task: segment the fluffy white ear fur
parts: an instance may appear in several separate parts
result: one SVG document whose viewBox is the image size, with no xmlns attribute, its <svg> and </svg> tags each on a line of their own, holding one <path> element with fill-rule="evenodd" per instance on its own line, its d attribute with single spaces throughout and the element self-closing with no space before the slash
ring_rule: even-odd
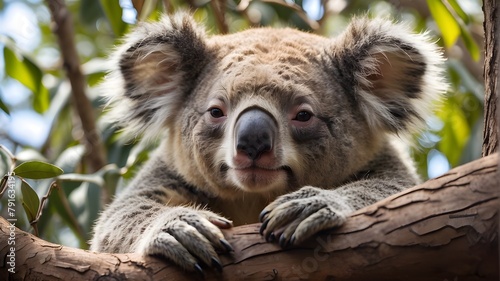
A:
<svg viewBox="0 0 500 281">
<path fill-rule="evenodd" d="M 370 126 L 376 131 L 382 130 L 402 134 L 411 133 L 422 128 L 424 118 L 430 114 L 432 104 L 443 96 L 448 86 L 445 80 L 442 66 L 444 60 L 438 46 L 431 41 L 427 34 L 414 34 L 408 26 L 380 18 L 370 19 L 362 17 L 354 19 L 343 34 L 335 38 L 332 50 L 334 63 L 345 80 L 342 86 L 356 101 Z"/>
<path fill-rule="evenodd" d="M 161 21 L 154 23 L 141 23 L 125 38 L 122 45 L 118 47 L 110 58 L 110 66 L 114 67 L 109 73 L 101 86 L 100 90 L 107 101 L 107 120 L 122 126 L 126 139 L 141 136 L 146 140 L 155 139 L 162 135 L 169 123 L 178 112 L 196 77 L 206 63 L 205 45 L 203 40 L 205 31 L 196 24 L 188 13 L 180 13 L 171 17 L 164 16 Z"/>
</svg>

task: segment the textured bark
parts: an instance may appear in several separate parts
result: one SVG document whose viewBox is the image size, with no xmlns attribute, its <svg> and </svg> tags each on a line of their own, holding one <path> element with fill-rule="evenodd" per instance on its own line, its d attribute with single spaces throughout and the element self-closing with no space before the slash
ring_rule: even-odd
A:
<svg viewBox="0 0 500 281">
<path fill-rule="evenodd" d="M 485 46 L 485 58 L 484 69 L 485 91 L 485 104 L 483 142 L 483 148 L 482 153 L 484 157 L 497 151 L 500 131 L 499 127 L 500 125 L 500 114 L 497 107 L 500 88 L 498 86 L 500 77 L 499 68 L 499 62 L 500 58 L 499 54 L 500 36 L 500 11 L 497 0 L 484 0 L 483 5 L 484 16 Z"/>
<path fill-rule="evenodd" d="M 393 196 L 358 211 L 349 218 L 344 226 L 310 240 L 303 246 L 291 249 L 282 250 L 276 244 L 266 243 L 258 233 L 259 224 L 242 226 L 225 231 L 226 238 L 233 245 L 235 252 L 221 257 L 224 268 L 223 273 L 217 274 L 207 268 L 205 280 L 296 280 L 300 279 L 327 280 L 499 280 L 498 259 L 498 215 L 500 178 L 497 169 L 499 161 L 498 153 L 451 170 L 447 174 Z M 10 247 L 7 243 L 10 232 L 7 221 L 0 217 L 0 280 L 168 280 L 195 279 L 196 276 L 182 271 L 166 261 L 150 257 L 143 258 L 136 254 L 116 254 L 94 253 L 53 244 L 16 229 L 15 234 L 16 274 L 8 274 Z"/>
</svg>

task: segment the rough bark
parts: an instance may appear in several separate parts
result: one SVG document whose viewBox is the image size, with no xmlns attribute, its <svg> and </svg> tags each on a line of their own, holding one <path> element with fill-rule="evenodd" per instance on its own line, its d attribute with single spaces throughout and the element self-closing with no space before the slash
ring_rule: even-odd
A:
<svg viewBox="0 0 500 281">
<path fill-rule="evenodd" d="M 221 256 L 224 267 L 223 274 L 218 274 L 206 269 L 206 280 L 296 280 L 300 279 L 327 280 L 499 280 L 498 257 L 498 214 L 500 181 L 497 169 L 499 161 L 497 153 L 451 170 L 446 174 L 360 210 L 353 214 L 342 227 L 312 239 L 301 247 L 283 250 L 275 244 L 265 242 L 258 233 L 259 224 L 238 227 L 225 231 L 226 238 L 236 250 L 230 255 Z M 10 246 L 7 241 L 11 234 L 6 220 L 0 219 L 0 280 L 127 280 L 191 280 L 197 277 L 184 272 L 166 261 L 150 257 L 143 258 L 136 254 L 117 254 L 95 253 L 49 243 L 15 228 L 15 274 L 8 275 Z"/>
<path fill-rule="evenodd" d="M 484 14 L 485 48 L 484 76 L 485 84 L 485 104 L 483 140 L 483 157 L 497 151 L 498 146 L 500 121 L 498 121 L 499 115 L 497 106 L 498 102 L 498 93 L 500 90 L 498 86 L 500 73 L 498 68 L 500 56 L 499 56 L 500 34 L 500 21 L 499 10 L 497 0 L 484 0 L 483 7 Z"/>
</svg>

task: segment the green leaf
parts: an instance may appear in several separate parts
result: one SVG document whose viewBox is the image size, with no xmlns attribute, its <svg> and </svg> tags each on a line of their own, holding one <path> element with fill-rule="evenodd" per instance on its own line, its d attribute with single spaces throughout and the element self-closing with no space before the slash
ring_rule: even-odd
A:
<svg viewBox="0 0 500 281">
<path fill-rule="evenodd" d="M 463 150 L 469 138 L 471 129 L 467 121 L 467 117 L 465 116 L 464 111 L 460 108 L 461 102 L 457 97 L 450 97 L 445 102 L 444 106 L 438 115 L 444 123 L 443 129 L 439 132 L 443 139 L 439 143 L 438 148 L 448 159 L 450 163 L 453 167 L 458 165 Z"/>
<path fill-rule="evenodd" d="M 462 38 L 467 49 L 471 55 L 471 56 L 475 61 L 479 61 L 481 53 L 481 51 L 479 47 L 473 38 L 470 33 L 465 27 L 461 26 L 461 38 Z"/>
<path fill-rule="evenodd" d="M 22 202 L 21 202 L 24 209 L 30 222 L 34 221 L 36 219 L 38 211 L 40 204 L 40 200 L 37 194 L 29 184 L 23 180 L 21 182 Z"/>
<path fill-rule="evenodd" d="M 0 98 L 0 109 L 6 113 L 8 115 L 10 115 L 10 112 L 8 108 L 3 102 Z"/>
<path fill-rule="evenodd" d="M 100 3 L 108 20 L 115 35 L 119 37 L 123 36 L 127 29 L 127 25 L 122 19 L 122 9 L 120 5 L 119 6 L 119 1 L 107 0 L 100 0 Z"/>
<path fill-rule="evenodd" d="M 470 22 L 470 19 L 468 15 L 464 11 L 461 7 L 456 0 L 447 0 L 448 2 L 454 10 L 457 15 L 467 24 Z"/>
<path fill-rule="evenodd" d="M 440 30 L 446 47 L 450 47 L 455 44 L 456 41 L 461 33 L 461 29 L 459 24 L 444 4 L 439 0 L 427 0 L 428 5 L 431 13 L 436 23 Z"/>
<path fill-rule="evenodd" d="M 20 177 L 32 179 L 39 179 L 50 178 L 58 176 L 62 174 L 63 170 L 56 166 L 51 164 L 39 161 L 27 161 L 14 168 L 15 175 Z"/>
<path fill-rule="evenodd" d="M 34 93 L 33 106 L 36 112 L 42 113 L 49 108 L 49 92 L 43 84 L 42 82 L 43 74 L 40 68 L 28 58 L 16 52 L 6 45 L 4 48 L 4 55 L 6 74 L 15 79 L 25 86 Z"/>
<path fill-rule="evenodd" d="M 87 62 L 82 65 L 82 69 L 83 73 L 87 76 L 87 82 L 91 87 L 95 86 L 101 82 L 109 70 L 109 65 L 108 60 L 101 58 L 93 58 Z"/>
</svg>

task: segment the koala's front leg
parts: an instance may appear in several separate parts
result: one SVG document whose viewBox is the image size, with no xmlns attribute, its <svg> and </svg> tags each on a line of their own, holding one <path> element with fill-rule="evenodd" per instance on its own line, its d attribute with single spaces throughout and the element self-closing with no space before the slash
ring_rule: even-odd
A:
<svg viewBox="0 0 500 281">
<path fill-rule="evenodd" d="M 280 247 L 285 247 L 299 244 L 308 238 L 322 230 L 328 229 L 340 226 L 344 223 L 348 215 L 360 208 L 367 206 L 403 189 L 404 187 L 392 181 L 376 180 L 363 180 L 339 187 L 333 190 L 327 190 L 308 186 L 304 187 L 297 191 L 279 197 L 262 211 L 259 218 L 262 223 L 260 232 L 269 242 L 279 238 Z"/>
<path fill-rule="evenodd" d="M 91 242 L 91 250 L 103 252 L 124 253 L 132 252 L 163 257 L 189 271 L 197 271 L 202 273 L 201 267 L 203 263 L 218 270 L 222 269 L 217 252 L 225 253 L 232 250 L 230 245 L 225 239 L 220 229 L 232 227 L 232 222 L 208 210 L 187 206 L 201 205 L 202 192 L 189 185 L 178 175 L 166 165 L 159 154 L 154 154 L 133 182 L 103 211 L 94 228 L 94 236 Z"/>
</svg>

